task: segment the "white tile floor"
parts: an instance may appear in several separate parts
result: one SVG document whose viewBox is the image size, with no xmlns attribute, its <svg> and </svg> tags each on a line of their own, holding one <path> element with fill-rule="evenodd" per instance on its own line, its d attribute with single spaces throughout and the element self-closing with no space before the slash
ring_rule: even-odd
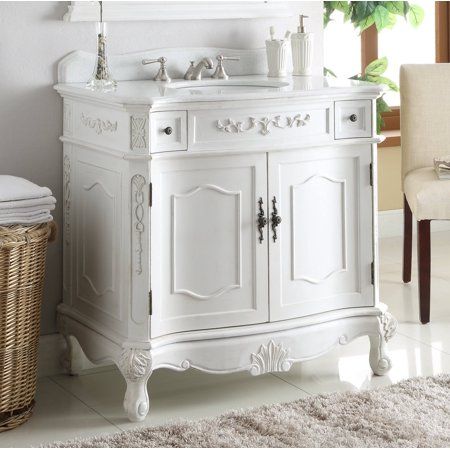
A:
<svg viewBox="0 0 450 450">
<path fill-rule="evenodd" d="M 380 243 L 381 265 L 380 269 L 381 287 L 381 297 L 399 321 L 398 333 L 389 344 L 394 367 L 386 377 L 373 377 L 368 364 L 368 338 L 361 338 L 318 359 L 297 365 L 288 373 L 252 377 L 246 373 L 221 376 L 204 374 L 193 371 L 179 373 L 163 370 L 154 372 L 150 381 L 151 411 L 144 425 L 155 425 L 182 418 L 199 418 L 219 414 L 230 409 L 256 406 L 261 404 L 294 400 L 312 394 L 325 392 L 363 389 L 387 385 L 412 376 L 431 375 L 450 371 L 450 232 L 432 233 L 432 302 L 431 323 L 425 326 L 419 325 L 415 254 L 413 268 L 413 283 L 405 286 L 401 281 L 401 238 L 386 238 Z M 115 432 L 137 426 L 128 422 L 125 417 L 121 405 L 125 387 L 120 374 L 113 367 L 75 377 L 59 376 L 42 378 L 39 382 L 35 414 L 29 422 L 14 430 L 0 434 L 0 447 L 39 446 L 47 442 Z"/>
</svg>

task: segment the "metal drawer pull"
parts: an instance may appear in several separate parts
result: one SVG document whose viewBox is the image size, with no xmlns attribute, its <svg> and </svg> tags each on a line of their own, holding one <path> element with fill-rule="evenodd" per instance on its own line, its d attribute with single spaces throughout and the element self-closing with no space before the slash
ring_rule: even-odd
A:
<svg viewBox="0 0 450 450">
<path fill-rule="evenodd" d="M 258 226 L 258 230 L 260 235 L 259 237 L 259 241 L 261 244 L 264 239 L 263 232 L 263 230 L 267 223 L 267 218 L 265 217 L 265 213 L 263 207 L 262 209 L 263 201 L 261 197 L 260 197 L 258 201 L 259 207 L 258 219 L 257 220 Z"/>
<path fill-rule="evenodd" d="M 350 121 L 354 123 L 357 122 L 358 118 L 356 114 L 351 114 L 349 118 Z"/>
<path fill-rule="evenodd" d="M 169 126 L 164 129 L 164 133 L 167 135 L 171 135 L 173 131 L 172 127 Z"/>
<path fill-rule="evenodd" d="M 276 206 L 277 202 L 275 195 L 272 200 L 273 208 L 272 215 L 271 213 L 271 218 L 273 234 L 273 240 L 275 243 L 278 237 L 276 227 L 280 224 L 282 220 L 280 216 L 278 216 L 278 211 Z"/>
</svg>

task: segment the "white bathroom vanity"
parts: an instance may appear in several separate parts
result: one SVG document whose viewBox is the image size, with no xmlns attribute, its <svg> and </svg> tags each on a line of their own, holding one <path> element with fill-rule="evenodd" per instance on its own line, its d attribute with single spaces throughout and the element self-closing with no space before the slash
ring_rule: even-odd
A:
<svg viewBox="0 0 450 450">
<path fill-rule="evenodd" d="M 64 101 L 64 228 L 64 301 L 59 307 L 59 328 L 68 341 L 68 367 L 74 370 L 78 342 L 92 363 L 115 362 L 128 383 L 124 406 L 131 421 L 143 420 L 150 409 L 146 383 L 154 369 L 165 368 L 181 371 L 191 368 L 211 373 L 249 372 L 254 375 L 289 370 L 294 363 L 324 355 L 328 350 L 366 334 L 370 339 L 369 363 L 374 373 L 384 375 L 391 367 L 385 343 L 393 334 L 397 323 L 378 299 L 376 187 L 376 147 L 381 138 L 376 134 L 375 102 L 380 93 L 379 86 L 361 82 L 314 77 L 273 78 L 245 73 L 265 73 L 264 50 L 247 51 L 212 49 L 156 50 L 113 58 L 118 87 L 114 92 L 104 93 L 87 90 L 84 85 L 94 64 L 93 55 L 77 52 L 60 61 L 58 90 Z M 190 60 L 221 53 L 240 56 L 240 62 L 228 63 L 229 80 L 179 81 Z M 158 67 L 142 67 L 141 59 L 168 56 L 167 67 L 174 79 L 171 83 L 150 81 Z"/>
</svg>

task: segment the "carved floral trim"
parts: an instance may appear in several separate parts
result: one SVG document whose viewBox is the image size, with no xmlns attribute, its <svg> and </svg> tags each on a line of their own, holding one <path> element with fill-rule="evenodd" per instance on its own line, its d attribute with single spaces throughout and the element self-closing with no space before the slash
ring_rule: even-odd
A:
<svg viewBox="0 0 450 450">
<path fill-rule="evenodd" d="M 136 243 L 135 247 L 136 259 L 135 270 L 138 275 L 142 274 L 142 259 L 143 249 L 142 240 L 145 229 L 144 220 L 144 194 L 143 189 L 146 184 L 145 178 L 141 174 L 137 174 L 132 177 L 131 184 L 133 217 L 132 220 L 133 225 L 132 226 L 133 230 L 136 235 Z"/>
<path fill-rule="evenodd" d="M 130 120 L 131 120 L 131 149 L 133 150 L 146 149 L 148 146 L 148 135 L 147 128 L 148 120 L 147 116 L 132 116 Z"/>
<path fill-rule="evenodd" d="M 69 135 L 73 134 L 72 133 L 72 105 L 66 102 L 64 102 L 63 109 L 63 120 L 64 134 Z"/>
<path fill-rule="evenodd" d="M 288 359 L 289 350 L 284 348 L 282 344 L 277 344 L 271 339 L 268 345 L 261 345 L 259 352 L 251 354 L 251 360 L 252 364 L 249 372 L 253 375 L 259 375 L 270 372 L 281 372 L 288 371 L 292 365 L 292 361 Z"/>
<path fill-rule="evenodd" d="M 394 316 L 388 312 L 384 312 L 379 318 L 382 329 L 383 336 L 386 342 L 388 342 L 394 335 L 396 331 L 398 323 Z"/>
<path fill-rule="evenodd" d="M 266 135 L 270 133 L 270 128 L 273 127 L 282 129 L 305 126 L 310 120 L 310 113 L 303 116 L 299 113 L 294 116 L 288 116 L 284 117 L 285 123 L 281 123 L 281 116 L 275 116 L 274 118 L 264 117 L 259 120 L 253 117 L 249 117 L 247 125 L 245 125 L 243 121 L 238 121 L 228 118 L 226 122 L 222 123 L 219 119 L 216 124 L 217 129 L 229 133 L 242 133 L 247 132 L 255 128 L 260 127 L 259 131 L 262 135 Z"/>
<path fill-rule="evenodd" d="M 63 169 L 64 195 L 64 220 L 65 242 L 68 246 L 70 242 L 70 220 L 71 198 L 71 167 L 70 156 L 66 154 L 64 158 Z"/>
<path fill-rule="evenodd" d="M 129 381 L 137 381 L 151 374 L 152 370 L 152 360 L 150 350 L 142 349 L 124 348 L 119 358 L 118 366 L 125 379 Z"/>
<path fill-rule="evenodd" d="M 113 122 L 107 120 L 105 121 L 99 118 L 94 119 L 82 113 L 81 116 L 81 123 L 85 126 L 92 129 L 99 135 L 106 131 L 111 132 L 116 132 L 118 125 L 117 121 Z"/>
</svg>

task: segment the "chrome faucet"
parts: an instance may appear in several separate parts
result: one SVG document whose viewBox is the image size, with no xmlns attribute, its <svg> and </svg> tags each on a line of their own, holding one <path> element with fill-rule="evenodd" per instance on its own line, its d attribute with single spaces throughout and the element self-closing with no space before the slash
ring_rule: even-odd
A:
<svg viewBox="0 0 450 450">
<path fill-rule="evenodd" d="M 201 80 L 202 78 L 202 73 L 204 69 L 212 69 L 213 67 L 213 62 L 211 58 L 207 57 L 205 57 L 196 65 L 190 74 L 186 74 L 185 78 L 191 80 Z"/>
</svg>

